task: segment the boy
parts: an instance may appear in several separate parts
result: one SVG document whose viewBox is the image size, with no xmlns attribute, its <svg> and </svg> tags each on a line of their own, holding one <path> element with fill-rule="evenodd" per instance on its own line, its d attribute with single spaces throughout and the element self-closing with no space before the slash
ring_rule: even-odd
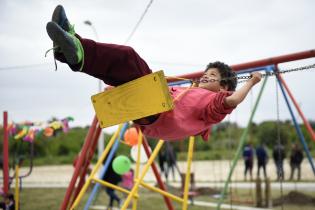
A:
<svg viewBox="0 0 315 210">
<path fill-rule="evenodd" d="M 235 90 L 237 82 L 235 76 L 230 67 L 223 63 L 219 62 L 215 62 L 208 65 L 204 74 L 201 78 L 197 88 L 192 88 L 187 91 L 183 88 L 175 87 L 170 88 L 170 93 L 174 99 L 175 110 L 136 120 L 135 123 L 139 125 L 145 135 L 166 140 L 175 140 L 182 139 L 188 136 L 196 135 L 200 135 L 207 141 L 211 125 L 222 121 L 227 114 L 230 114 L 237 105 L 242 102 L 252 87 L 261 80 L 261 74 L 257 73 L 253 73 L 251 79 L 246 82 L 243 87 L 234 92 L 228 92 Z M 80 71 L 102 80 L 107 84 L 113 86 L 117 86 L 148 74 L 152 72 L 146 63 L 131 47 L 120 45 L 93 42 L 93 40 L 84 39 L 75 33 L 67 18 L 63 7 L 59 5 L 56 8 L 52 16 L 52 21 L 47 23 L 46 29 L 49 36 L 53 42 L 54 48 L 54 55 L 57 60 L 68 64 L 73 71 Z M 222 80 L 220 78 L 230 78 Z"/>
</svg>

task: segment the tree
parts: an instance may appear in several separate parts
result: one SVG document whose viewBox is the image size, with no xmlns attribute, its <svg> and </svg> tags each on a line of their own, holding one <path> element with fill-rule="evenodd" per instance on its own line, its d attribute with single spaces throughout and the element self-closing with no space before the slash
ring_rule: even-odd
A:
<svg viewBox="0 0 315 210">
<path fill-rule="evenodd" d="M 264 121 L 266 122 L 262 122 L 259 126 L 259 129 L 257 129 L 257 136 L 259 143 L 265 143 L 268 147 L 273 148 L 274 145 L 279 142 L 278 136 L 280 136 L 280 140 L 282 145 L 286 146 L 290 142 L 289 138 L 291 131 L 290 133 L 290 128 L 288 128 L 288 124 L 281 122 L 280 121 L 278 126 L 277 122 L 271 121 Z"/>
</svg>

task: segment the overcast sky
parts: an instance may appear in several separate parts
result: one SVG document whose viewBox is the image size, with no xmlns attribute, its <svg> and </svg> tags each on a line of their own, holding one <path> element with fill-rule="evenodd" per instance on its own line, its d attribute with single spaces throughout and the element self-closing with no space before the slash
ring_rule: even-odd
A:
<svg viewBox="0 0 315 210">
<path fill-rule="evenodd" d="M 290 0 L 244 0 L 234 1 L 222 0 L 218 1 L 192 0 L 156 0 L 152 4 L 136 32 L 128 43 L 144 58 L 153 70 L 163 69 L 168 76 L 174 76 L 203 70 L 210 61 L 220 60 L 232 65 L 281 55 L 304 51 L 315 48 L 314 39 L 315 35 L 314 16 L 315 1 L 309 0 L 294 1 Z M 71 115 L 75 120 L 72 125 L 88 125 L 93 120 L 94 112 L 90 99 L 91 95 L 98 93 L 98 80 L 81 73 L 73 73 L 66 65 L 59 63 L 58 70 L 54 71 L 53 57 L 51 52 L 46 59 L 44 55 L 46 50 L 52 47 L 52 43 L 46 33 L 45 24 L 50 21 L 53 10 L 59 4 L 63 4 L 66 10 L 68 18 L 75 26 L 76 32 L 86 38 L 97 39 L 91 27 L 82 23 L 86 20 L 90 20 L 93 24 L 101 41 L 110 43 L 123 44 L 126 40 L 148 4 L 150 0 L 118 0 L 70 1 L 0 0 L 0 107 L 1 111 L 7 110 L 11 121 L 20 122 L 25 120 L 38 121 L 46 121 L 53 116 L 61 118 Z M 308 119 L 315 120 L 315 101 L 312 86 L 315 81 L 315 70 L 283 75 L 286 81 Z M 256 123 L 265 120 L 276 119 L 276 107 L 275 84 L 274 79 L 270 79 L 255 118 Z M 228 119 L 245 125 L 249 116 L 251 107 L 257 95 L 260 86 L 257 86 L 247 99 Z M 315 58 L 286 64 L 279 66 L 285 68 L 297 67 L 315 63 Z M 280 119 L 286 119 L 290 117 L 282 97 L 280 103 Z M 30 65 L 31 67 L 17 68 Z"/>
</svg>

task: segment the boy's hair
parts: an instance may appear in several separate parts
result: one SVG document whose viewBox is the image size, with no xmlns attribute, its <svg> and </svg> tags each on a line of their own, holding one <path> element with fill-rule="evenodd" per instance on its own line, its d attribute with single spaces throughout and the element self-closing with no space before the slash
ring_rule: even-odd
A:
<svg viewBox="0 0 315 210">
<path fill-rule="evenodd" d="M 222 78 L 224 79 L 220 81 L 220 85 L 226 86 L 228 87 L 228 91 L 233 91 L 236 89 L 237 83 L 236 73 L 232 71 L 231 67 L 222 62 L 218 61 L 217 61 L 213 63 L 209 63 L 206 68 L 205 73 L 208 69 L 212 68 L 216 68 L 219 72 L 221 77 Z"/>
</svg>

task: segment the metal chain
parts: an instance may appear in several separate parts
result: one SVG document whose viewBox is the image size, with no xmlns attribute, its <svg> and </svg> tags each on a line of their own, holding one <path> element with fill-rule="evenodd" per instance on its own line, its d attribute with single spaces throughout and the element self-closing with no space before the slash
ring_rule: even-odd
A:
<svg viewBox="0 0 315 210">
<path fill-rule="evenodd" d="M 283 74 L 292 72 L 299 71 L 307 70 L 315 68 L 315 64 L 311 64 L 313 65 L 309 65 L 295 68 L 291 69 L 284 70 L 275 72 L 274 71 L 270 72 L 267 72 L 262 74 L 262 78 L 269 76 L 274 76 L 279 74 Z M 239 80 L 240 79 L 246 79 L 243 81 L 238 81 L 238 83 L 241 83 L 246 81 L 252 77 L 251 75 L 247 76 L 239 76 L 235 77 L 236 78 Z M 234 78 L 234 77 L 232 77 L 228 78 L 223 78 L 223 80 L 225 80 Z"/>
</svg>

